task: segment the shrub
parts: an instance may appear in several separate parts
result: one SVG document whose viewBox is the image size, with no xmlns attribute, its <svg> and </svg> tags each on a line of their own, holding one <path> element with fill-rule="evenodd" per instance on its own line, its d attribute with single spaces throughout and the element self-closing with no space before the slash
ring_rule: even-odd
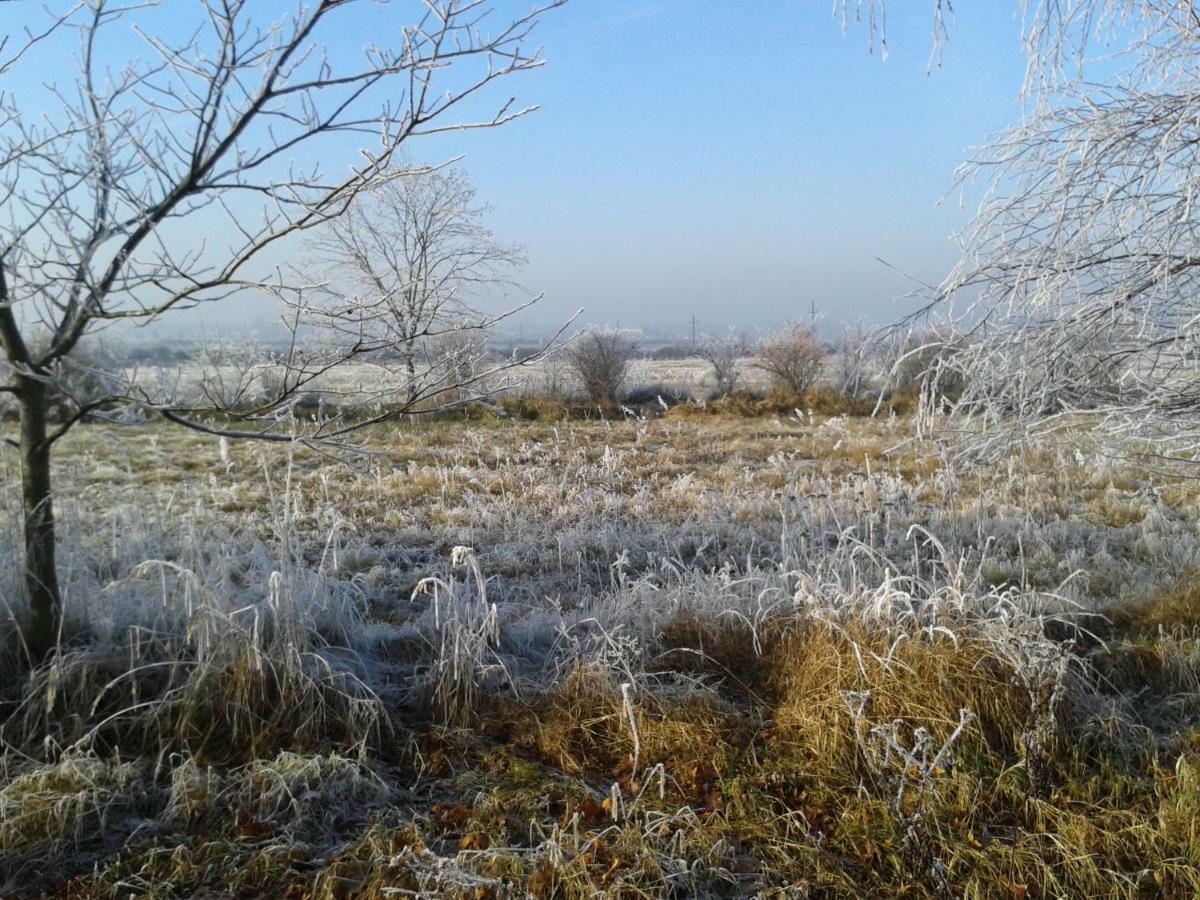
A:
<svg viewBox="0 0 1200 900">
<path fill-rule="evenodd" d="M 634 344 L 627 334 L 619 330 L 606 329 L 588 331 L 581 335 L 567 348 L 566 359 L 578 378 L 591 401 L 599 406 L 610 408 L 616 405 L 619 393 L 628 373 L 629 361 L 634 349 Z"/>
<path fill-rule="evenodd" d="M 770 376 L 773 386 L 796 396 L 802 395 L 815 385 L 821 374 L 825 350 L 811 329 L 797 324 L 792 324 L 763 344 L 757 356 L 756 366 Z"/>
<path fill-rule="evenodd" d="M 741 361 L 750 351 L 751 347 L 747 340 L 736 334 L 731 334 L 724 338 L 706 338 L 700 345 L 698 350 L 699 356 L 711 366 L 716 396 L 723 397 L 732 394 L 741 374 Z"/>
<path fill-rule="evenodd" d="M 539 375 L 534 391 L 534 396 L 540 396 L 563 404 L 575 398 L 576 392 L 572 380 L 571 364 L 561 353 L 556 352 L 543 358 L 539 370 Z"/>
<path fill-rule="evenodd" d="M 434 409 L 456 405 L 487 392 L 487 386 L 480 382 L 488 367 L 489 349 L 486 336 L 482 332 L 463 325 L 436 335 L 426 341 L 423 350 L 429 370 L 427 375 L 419 376 L 415 386 L 428 394 L 426 403 L 419 404 Z"/>
<path fill-rule="evenodd" d="M 836 391 L 830 388 L 814 387 L 804 394 L 800 406 L 805 410 L 821 415 L 833 416 L 840 415 L 869 416 L 874 409 L 877 397 L 862 397 Z"/>
<path fill-rule="evenodd" d="M 879 354 L 882 347 L 875 329 L 866 322 L 861 321 L 851 324 L 844 324 L 839 336 L 835 339 L 829 373 L 832 386 L 850 401 L 875 400 L 879 391 L 876 379 L 880 362 Z"/>
<path fill-rule="evenodd" d="M 510 417 L 525 421 L 557 421 L 569 418 L 572 410 L 568 404 L 551 396 L 509 396 L 500 400 L 500 406 Z"/>
</svg>

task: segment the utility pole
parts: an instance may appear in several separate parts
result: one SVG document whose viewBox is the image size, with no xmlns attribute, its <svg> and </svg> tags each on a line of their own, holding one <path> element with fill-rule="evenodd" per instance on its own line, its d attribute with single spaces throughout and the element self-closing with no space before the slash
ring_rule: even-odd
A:
<svg viewBox="0 0 1200 900">
<path fill-rule="evenodd" d="M 815 305 L 815 300 L 811 300 L 810 303 L 811 327 L 814 333 L 816 332 L 817 317 Z"/>
<path fill-rule="evenodd" d="M 696 345 L 696 317 L 694 313 L 691 316 L 691 342 L 693 347 L 697 346 Z"/>
</svg>

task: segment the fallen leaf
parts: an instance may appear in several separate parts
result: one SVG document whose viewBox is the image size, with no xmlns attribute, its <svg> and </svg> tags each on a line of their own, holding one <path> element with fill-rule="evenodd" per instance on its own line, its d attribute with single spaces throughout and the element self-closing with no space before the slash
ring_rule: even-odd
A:
<svg viewBox="0 0 1200 900">
<path fill-rule="evenodd" d="M 431 808 L 432 816 L 435 824 L 443 831 L 457 830 L 467 822 L 471 815 L 472 811 L 471 807 L 462 804 L 450 805 L 435 803 Z"/>
<path fill-rule="evenodd" d="M 490 845 L 490 841 L 487 835 L 481 832 L 470 832 L 459 841 L 459 850 L 486 850 Z"/>
<path fill-rule="evenodd" d="M 625 757 L 612 771 L 613 777 L 618 778 L 629 775 L 634 771 L 634 760 L 632 754 Z"/>
<path fill-rule="evenodd" d="M 273 830 L 269 824 L 256 820 L 247 809 L 242 809 L 239 814 L 239 827 L 242 833 L 252 838 L 260 838 L 270 833 Z"/>
<path fill-rule="evenodd" d="M 583 818 L 591 820 L 597 820 L 605 818 L 612 813 L 607 808 L 610 802 L 607 798 L 603 803 L 597 802 L 593 797 L 588 797 L 584 799 L 579 808 L 579 812 Z"/>
</svg>

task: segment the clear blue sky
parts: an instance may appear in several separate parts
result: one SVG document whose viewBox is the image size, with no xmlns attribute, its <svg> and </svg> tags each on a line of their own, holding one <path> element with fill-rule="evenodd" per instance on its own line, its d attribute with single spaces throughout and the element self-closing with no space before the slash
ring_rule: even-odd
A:
<svg viewBox="0 0 1200 900">
<path fill-rule="evenodd" d="M 530 330 L 544 328 L 584 306 L 583 322 L 641 326 L 664 333 L 686 334 L 694 313 L 701 331 L 718 333 L 733 325 L 751 332 L 807 317 L 813 304 L 828 331 L 847 318 L 892 319 L 906 310 L 894 300 L 910 286 L 875 257 L 929 281 L 937 281 L 956 258 L 950 236 L 967 222 L 975 197 L 960 209 L 956 193 L 939 205 L 968 149 L 1018 117 L 1017 93 L 1024 72 L 1016 0 L 963 4 L 940 67 L 928 69 L 932 39 L 931 0 L 893 4 L 888 24 L 889 60 L 870 52 L 864 25 L 844 33 L 824 0 L 574 0 L 546 17 L 535 30 L 547 63 L 542 69 L 499 82 L 488 98 L 489 109 L 515 92 L 520 104 L 540 104 L 538 113 L 498 130 L 450 134 L 410 145 L 412 158 L 432 161 L 462 154 L 483 199 L 496 208 L 490 223 L 501 238 L 524 245 L 530 261 L 521 283 L 546 297 L 524 320 Z M 392 16 L 401 25 L 416 0 L 385 6 L 366 5 L 331 50 L 357 52 Z M 220 303 L 186 329 L 272 320 L 265 307 L 238 309 Z M 172 0 L 146 16 L 155 27 L 172 28 L 183 0 Z M 132 32 L 122 25 L 112 59 L 146 52 Z M 497 20 L 526 11 L 535 0 L 495 0 Z M 5 6 L 10 20 L 43 13 L 32 3 Z M 261 0 L 268 20 L 294 5 L 294 0 Z M 28 102 L 43 92 L 32 82 L 22 88 Z"/>
<path fill-rule="evenodd" d="M 895 4 L 888 25 L 889 59 L 870 54 L 865 26 L 844 34 L 825 0 L 761 0 L 719 3 L 696 0 L 576 0 L 538 27 L 548 64 L 512 87 L 543 108 L 523 122 L 458 143 L 483 197 L 495 205 L 495 230 L 526 245 L 530 262 L 523 282 L 546 295 L 537 318 L 548 322 L 582 305 L 587 321 L 638 325 L 683 333 L 693 312 L 706 332 L 731 326 L 768 328 L 791 317 L 807 317 L 811 302 L 827 324 L 864 315 L 886 321 L 902 309 L 893 300 L 910 286 L 875 260 L 879 256 L 916 276 L 936 282 L 956 256 L 949 236 L 964 225 L 975 198 L 961 209 L 957 192 L 938 206 L 967 150 L 1020 115 L 1016 97 L 1024 71 L 1016 2 L 964 4 L 940 68 L 929 69 L 932 3 Z"/>
</svg>

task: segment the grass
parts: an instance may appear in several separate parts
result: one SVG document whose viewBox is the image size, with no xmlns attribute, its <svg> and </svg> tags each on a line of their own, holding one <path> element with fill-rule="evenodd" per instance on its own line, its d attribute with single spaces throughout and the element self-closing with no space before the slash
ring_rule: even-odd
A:
<svg viewBox="0 0 1200 900">
<path fill-rule="evenodd" d="M 1053 448 L 1003 464 L 970 469 L 945 445 L 911 442 L 907 423 L 784 411 L 755 418 L 674 413 L 659 420 L 440 422 L 376 430 L 353 468 L 298 448 L 231 447 L 151 427 L 115 435 L 87 425 L 68 438 L 57 469 L 70 643 L 52 666 L 26 672 L 11 630 L 23 617 L 14 565 L 0 575 L 8 633 L 0 668 L 0 891 L 3 895 L 374 897 L 1192 896 L 1200 891 L 1200 634 L 1196 630 L 1200 495 L 1192 482 Z M 0 547 L 14 559 L 17 495 L 7 488 Z"/>
</svg>

